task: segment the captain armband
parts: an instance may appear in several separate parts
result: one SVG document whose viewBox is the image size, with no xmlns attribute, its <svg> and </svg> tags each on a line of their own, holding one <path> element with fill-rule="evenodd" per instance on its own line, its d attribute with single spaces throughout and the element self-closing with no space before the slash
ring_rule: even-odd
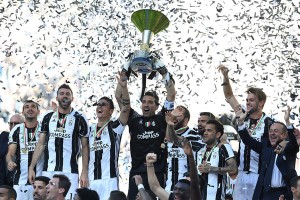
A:
<svg viewBox="0 0 300 200">
<path fill-rule="evenodd" d="M 174 101 L 170 102 L 167 100 L 165 100 L 164 104 L 164 108 L 167 110 L 173 110 L 174 108 Z"/>
</svg>

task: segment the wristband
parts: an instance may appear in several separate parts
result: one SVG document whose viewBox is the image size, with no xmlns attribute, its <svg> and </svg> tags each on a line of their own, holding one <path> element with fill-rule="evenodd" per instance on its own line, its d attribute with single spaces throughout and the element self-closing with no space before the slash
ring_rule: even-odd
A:
<svg viewBox="0 0 300 200">
<path fill-rule="evenodd" d="M 139 189 L 144 189 L 144 185 L 142 184 L 140 184 L 137 186 L 139 191 Z"/>
<path fill-rule="evenodd" d="M 164 108 L 167 110 L 173 110 L 174 108 L 174 101 L 171 102 L 167 100 L 165 100 L 164 104 Z"/>
</svg>

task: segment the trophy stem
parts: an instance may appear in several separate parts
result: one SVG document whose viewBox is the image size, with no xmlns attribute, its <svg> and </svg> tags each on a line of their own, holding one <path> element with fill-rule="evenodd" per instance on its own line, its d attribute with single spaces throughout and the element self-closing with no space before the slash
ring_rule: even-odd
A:
<svg viewBox="0 0 300 200">
<path fill-rule="evenodd" d="M 143 45 L 143 44 L 147 44 L 148 48 L 149 48 L 150 43 L 151 39 L 154 34 L 154 33 L 150 31 L 152 30 L 144 30 L 142 34 L 142 47 Z"/>
</svg>

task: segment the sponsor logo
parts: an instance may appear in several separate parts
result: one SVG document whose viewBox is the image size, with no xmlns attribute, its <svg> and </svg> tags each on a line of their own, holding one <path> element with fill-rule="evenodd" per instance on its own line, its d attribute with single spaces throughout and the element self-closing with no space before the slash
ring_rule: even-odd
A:
<svg viewBox="0 0 300 200">
<path fill-rule="evenodd" d="M 183 152 L 178 149 L 171 149 L 168 153 L 168 157 L 171 158 L 186 158 L 186 156 Z"/>
<path fill-rule="evenodd" d="M 61 138 L 69 139 L 71 138 L 71 134 L 70 133 L 66 133 L 66 130 L 65 129 L 61 131 L 57 129 L 55 130 L 53 131 L 55 132 L 50 133 L 50 138 L 58 138 L 56 137 Z"/>
<path fill-rule="evenodd" d="M 153 131 L 145 131 L 144 133 L 140 134 L 137 135 L 137 139 L 141 139 L 139 140 L 146 139 L 150 139 L 157 138 L 159 137 L 159 133 L 157 133 Z"/>
<path fill-rule="evenodd" d="M 110 149 L 110 144 L 106 143 L 103 143 L 103 141 L 97 140 L 99 141 L 95 141 L 93 145 L 92 144 L 90 150 L 93 151 L 97 151 L 106 149 Z"/>
<path fill-rule="evenodd" d="M 36 146 L 37 142 L 35 141 L 31 142 L 30 141 L 27 147 L 29 152 L 34 152 L 34 150 Z"/>
</svg>

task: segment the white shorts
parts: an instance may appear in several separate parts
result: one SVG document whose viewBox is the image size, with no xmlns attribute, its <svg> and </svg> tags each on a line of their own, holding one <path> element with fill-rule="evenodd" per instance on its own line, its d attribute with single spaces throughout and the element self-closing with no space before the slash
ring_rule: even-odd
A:
<svg viewBox="0 0 300 200">
<path fill-rule="evenodd" d="M 16 190 L 17 194 L 17 199 L 15 200 L 33 200 L 33 192 L 34 194 L 33 186 L 31 185 L 15 185 L 12 187 Z"/>
<path fill-rule="evenodd" d="M 51 180 L 54 174 L 62 174 L 68 177 L 71 183 L 71 186 L 65 198 L 65 200 L 73 200 L 76 193 L 76 189 L 78 188 L 79 182 L 79 175 L 77 174 L 66 172 L 53 171 L 49 172 L 47 171 L 43 171 L 42 174 L 44 176 L 48 176 Z"/>
<path fill-rule="evenodd" d="M 233 199 L 240 200 L 238 199 L 247 200 L 252 200 L 253 195 L 257 182 L 259 174 L 252 172 L 239 171 L 237 176 L 234 190 L 233 195 Z"/>
<path fill-rule="evenodd" d="M 115 190 L 119 190 L 118 183 L 118 181 L 117 176 L 116 178 L 104 179 L 94 180 L 90 180 L 90 189 L 95 190 L 98 194 L 100 198 L 100 200 L 105 200 L 109 199 L 110 193 L 111 191 Z"/>
</svg>

